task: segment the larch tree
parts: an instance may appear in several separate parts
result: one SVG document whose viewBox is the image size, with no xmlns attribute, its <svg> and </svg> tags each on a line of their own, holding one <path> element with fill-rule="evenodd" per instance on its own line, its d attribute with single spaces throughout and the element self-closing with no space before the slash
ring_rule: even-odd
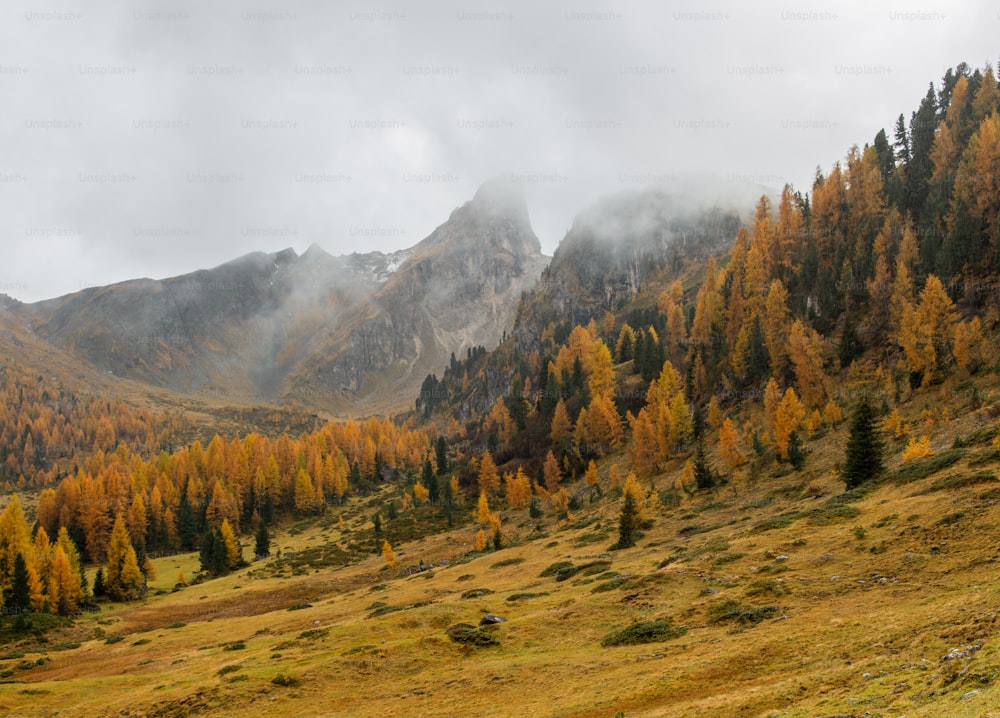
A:
<svg viewBox="0 0 1000 718">
<path fill-rule="evenodd" d="M 553 443 L 558 445 L 562 443 L 567 437 L 571 436 L 573 427 L 564 402 L 562 398 L 560 398 L 554 410 L 550 431 L 550 437 Z"/>
<path fill-rule="evenodd" d="M 141 596 L 145 591 L 145 583 L 138 562 L 135 550 L 131 543 L 126 524 L 121 514 L 118 514 L 114 523 L 107 552 L 105 583 L 108 596 L 115 600 L 132 600 Z"/>
<path fill-rule="evenodd" d="M 491 453 L 488 449 L 482 453 L 479 465 L 478 478 L 478 484 L 480 491 L 492 496 L 499 491 L 501 480 Z"/>
<path fill-rule="evenodd" d="M 719 430 L 719 447 L 720 453 L 724 461 L 730 470 L 734 470 L 745 460 L 743 455 L 739 448 L 739 438 L 738 433 L 731 419 L 727 417 L 722 424 Z"/>
<path fill-rule="evenodd" d="M 788 338 L 788 352 L 795 374 L 796 380 L 803 402 L 810 407 L 819 407 L 825 402 L 827 395 L 827 378 L 823 370 L 823 361 L 820 351 L 820 338 L 817 332 L 797 319 L 792 323 Z"/>
<path fill-rule="evenodd" d="M 555 492 L 558 488 L 563 478 L 559 463 L 552 451 L 549 451 L 546 455 L 543 466 L 543 475 L 546 490 L 550 493 Z"/>
<path fill-rule="evenodd" d="M 629 415 L 629 421 L 632 431 L 632 440 L 627 449 L 631 465 L 640 475 L 648 476 L 654 473 L 657 465 L 659 452 L 656 428 L 649 415 L 649 410 L 645 407 L 639 411 L 638 416 Z"/>
<path fill-rule="evenodd" d="M 789 459 L 789 444 L 792 433 L 800 427 L 806 416 L 805 408 L 800 401 L 793 388 L 789 387 L 786 391 L 777 409 L 773 431 L 776 446 L 782 459 Z"/>
<path fill-rule="evenodd" d="M 391 568 L 394 568 L 398 562 L 397 557 L 391 545 L 388 540 L 384 540 L 382 547 L 382 555 L 386 565 Z"/>
<path fill-rule="evenodd" d="M 487 494 L 484 490 L 481 491 L 477 502 L 477 507 L 474 516 L 476 521 L 481 524 L 487 524 L 489 521 L 492 514 Z"/>
<path fill-rule="evenodd" d="M 240 566 L 243 562 L 242 549 L 233 529 L 226 518 L 225 518 L 219 528 L 219 532 L 226 555 L 226 566 L 231 570 Z"/>
</svg>

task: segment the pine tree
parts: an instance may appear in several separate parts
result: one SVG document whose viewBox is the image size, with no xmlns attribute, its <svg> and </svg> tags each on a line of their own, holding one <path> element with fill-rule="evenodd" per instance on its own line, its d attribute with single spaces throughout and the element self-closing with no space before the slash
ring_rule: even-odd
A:
<svg viewBox="0 0 1000 718">
<path fill-rule="evenodd" d="M 93 587 L 93 593 L 94 597 L 103 597 L 107 595 L 107 589 L 105 580 L 103 567 L 99 567 L 95 575 Z"/>
<path fill-rule="evenodd" d="M 640 530 L 639 508 L 635 498 L 631 492 L 625 492 L 623 503 L 619 520 L 619 538 L 615 548 L 622 549 L 629 548 L 635 545 Z"/>
<path fill-rule="evenodd" d="M 698 489 L 712 489 L 715 485 L 715 476 L 709 465 L 705 454 L 703 442 L 699 442 L 696 451 L 694 465 L 694 476 L 696 485 Z"/>
<path fill-rule="evenodd" d="M 5 609 L 13 613 L 28 612 L 31 608 L 30 579 L 26 561 L 22 553 L 18 552 L 14 560 L 11 587 L 9 595 L 5 599 Z"/>
<path fill-rule="evenodd" d="M 447 444 L 444 436 L 442 435 L 438 437 L 435 446 L 435 455 L 438 477 L 443 475 L 448 471 L 447 448 Z"/>
<path fill-rule="evenodd" d="M 846 451 L 844 468 L 842 474 L 848 489 L 854 488 L 878 476 L 883 471 L 883 444 L 878 429 L 876 412 L 866 397 L 862 399 L 855 409 L 852 419 Z"/>
</svg>

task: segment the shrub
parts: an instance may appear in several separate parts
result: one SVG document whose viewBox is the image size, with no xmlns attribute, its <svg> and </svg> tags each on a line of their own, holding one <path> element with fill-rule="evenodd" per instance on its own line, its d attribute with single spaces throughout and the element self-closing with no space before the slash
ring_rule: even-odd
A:
<svg viewBox="0 0 1000 718">
<path fill-rule="evenodd" d="M 300 685 L 301 681 L 299 679 L 292 676 L 287 676 L 283 674 L 277 674 L 271 681 L 272 684 L 285 687 L 294 687 Z"/>
<path fill-rule="evenodd" d="M 673 626 L 669 620 L 654 620 L 635 623 L 625 628 L 607 635 L 601 640 L 601 645 L 606 647 L 610 646 L 633 645 L 667 641 L 685 635 L 688 629 L 684 626 Z"/>
<path fill-rule="evenodd" d="M 712 623 L 734 622 L 744 626 L 755 625 L 779 612 L 779 607 L 771 605 L 758 607 L 744 606 L 733 600 L 728 600 L 711 608 L 710 613 L 710 619 Z"/>
<path fill-rule="evenodd" d="M 515 557 L 513 558 L 505 559 L 497 562 L 491 565 L 491 568 L 498 568 L 506 566 L 517 565 L 525 562 L 527 560 L 522 557 Z"/>
<path fill-rule="evenodd" d="M 538 597 L 548 595 L 548 592 L 519 592 L 510 595 L 505 600 L 509 602 L 532 599 Z"/>
<path fill-rule="evenodd" d="M 491 634 L 465 623 L 460 623 L 451 626 L 445 631 L 451 640 L 457 643 L 478 647 L 484 647 L 501 645 L 499 640 Z"/>
</svg>

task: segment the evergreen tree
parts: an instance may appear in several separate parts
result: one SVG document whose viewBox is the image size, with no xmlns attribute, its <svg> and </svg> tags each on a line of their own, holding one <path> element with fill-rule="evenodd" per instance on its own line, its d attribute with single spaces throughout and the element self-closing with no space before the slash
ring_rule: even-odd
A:
<svg viewBox="0 0 1000 718">
<path fill-rule="evenodd" d="M 266 523 L 262 520 L 258 523 L 258 527 L 255 536 L 255 547 L 254 552 L 256 557 L 261 558 L 266 557 L 270 555 L 270 538 Z"/>
<path fill-rule="evenodd" d="M 182 496 L 179 504 L 177 518 L 178 537 L 180 544 L 180 548 L 188 550 L 194 548 L 197 537 L 197 522 L 194 511 L 188 498 L 185 492 Z"/>
<path fill-rule="evenodd" d="M 435 445 L 435 455 L 437 467 L 437 473 L 439 477 L 446 472 L 448 467 L 447 454 L 447 446 L 445 438 L 442 434 L 438 438 Z"/>
<path fill-rule="evenodd" d="M 804 466 L 805 460 L 805 455 L 802 448 L 802 444 L 797 431 L 792 431 L 789 437 L 788 450 L 788 458 L 790 463 L 794 470 L 798 471 Z"/>
<path fill-rule="evenodd" d="M 5 601 L 5 607 L 8 612 L 15 613 L 28 612 L 31 606 L 30 597 L 30 578 L 26 562 L 22 553 L 18 552 L 15 558 L 13 566 L 12 581 L 10 592 Z"/>
<path fill-rule="evenodd" d="M 622 549 L 634 546 L 638 537 L 640 525 L 639 508 L 634 496 L 631 492 L 626 491 L 619 519 L 619 538 L 615 548 Z"/>
<path fill-rule="evenodd" d="M 212 532 L 204 532 L 199 541 L 199 562 L 201 571 L 211 573 L 214 563 L 214 545 Z"/>
<path fill-rule="evenodd" d="M 99 567 L 95 575 L 93 587 L 93 597 L 103 597 L 107 595 L 107 590 L 104 575 L 104 571 L 102 567 Z"/>
<path fill-rule="evenodd" d="M 376 513 L 373 519 L 374 529 L 374 533 L 376 536 L 380 536 L 382 531 L 382 523 L 380 514 Z"/>
<path fill-rule="evenodd" d="M 697 489 L 712 489 L 715 485 L 715 476 L 709 465 L 705 454 L 703 441 L 699 441 L 696 452 L 694 466 L 694 472 Z"/>
<path fill-rule="evenodd" d="M 842 474 L 848 489 L 854 488 L 877 476 L 883 469 L 883 443 L 879 434 L 875 409 L 865 396 L 856 407 L 852 418 L 846 450 L 845 465 Z"/>
</svg>

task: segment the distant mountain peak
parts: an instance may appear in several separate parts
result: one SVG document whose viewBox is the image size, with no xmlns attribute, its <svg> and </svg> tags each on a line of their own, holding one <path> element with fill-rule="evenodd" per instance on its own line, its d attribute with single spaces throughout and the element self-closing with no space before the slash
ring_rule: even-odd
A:
<svg viewBox="0 0 1000 718">
<path fill-rule="evenodd" d="M 298 259 L 310 261 L 323 260 L 328 260 L 334 257 L 324 249 L 318 243 L 312 243 L 307 249 Z"/>
<path fill-rule="evenodd" d="M 472 206 L 478 210 L 492 216 L 500 215 L 513 219 L 520 219 L 528 224 L 528 210 L 527 203 L 522 187 L 505 176 L 497 176 L 483 183 L 473 197 Z"/>
</svg>

